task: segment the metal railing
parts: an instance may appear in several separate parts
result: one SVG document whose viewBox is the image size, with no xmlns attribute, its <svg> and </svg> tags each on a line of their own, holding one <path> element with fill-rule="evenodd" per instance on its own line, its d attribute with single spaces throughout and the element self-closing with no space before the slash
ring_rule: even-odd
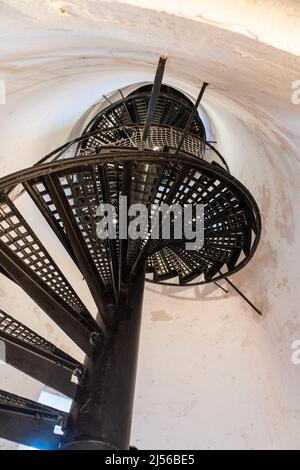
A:
<svg viewBox="0 0 300 470">
<path fill-rule="evenodd" d="M 151 125 L 147 139 L 144 143 L 142 139 L 143 133 L 143 126 L 137 125 L 124 125 L 122 126 L 114 127 L 104 130 L 91 132 L 73 140 L 43 158 L 39 163 L 55 161 L 62 159 L 88 155 L 101 152 L 101 148 L 130 148 L 140 150 L 159 151 L 163 151 L 167 148 L 176 151 L 182 138 L 183 131 L 174 127 L 157 125 Z M 219 152 L 209 143 L 191 133 L 187 133 L 185 137 L 180 151 L 189 155 L 195 156 L 210 162 L 215 162 L 224 169 L 229 172 L 228 166 L 225 160 Z"/>
<path fill-rule="evenodd" d="M 105 130 L 90 132 L 79 137 L 65 144 L 44 157 L 36 165 L 47 163 L 69 158 L 88 156 L 100 152 L 102 148 L 122 148 L 135 149 L 141 151 L 164 151 L 168 150 L 175 153 L 182 138 L 183 130 L 168 126 L 164 126 L 152 124 L 149 130 L 147 138 L 144 143 L 142 139 L 144 126 L 138 125 L 126 125 L 110 128 Z M 228 172 L 229 170 L 227 163 L 220 153 L 209 143 L 203 140 L 194 134 L 187 133 L 183 141 L 180 152 L 197 157 L 211 163 L 215 163 Z M 9 198 L 13 201 L 24 191 L 22 185 L 17 185 L 9 194 Z"/>
</svg>

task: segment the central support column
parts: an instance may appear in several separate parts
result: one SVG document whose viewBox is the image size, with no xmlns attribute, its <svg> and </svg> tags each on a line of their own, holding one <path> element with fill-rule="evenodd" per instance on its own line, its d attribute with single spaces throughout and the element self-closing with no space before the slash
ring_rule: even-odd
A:
<svg viewBox="0 0 300 470">
<path fill-rule="evenodd" d="M 120 302 L 116 313 L 116 319 L 108 337 L 96 344 L 93 357 L 86 359 L 85 364 L 87 371 L 78 388 L 76 396 L 71 408 L 70 415 L 68 420 L 62 447 L 63 450 L 78 450 L 83 449 L 106 450 L 129 449 L 136 374 L 139 340 L 145 273 L 145 265 L 131 279 L 128 288 L 121 296 Z"/>
</svg>

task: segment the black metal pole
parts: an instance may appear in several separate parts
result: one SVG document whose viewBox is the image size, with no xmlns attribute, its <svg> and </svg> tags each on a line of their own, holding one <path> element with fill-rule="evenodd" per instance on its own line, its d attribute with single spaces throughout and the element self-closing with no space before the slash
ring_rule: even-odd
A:
<svg viewBox="0 0 300 470">
<path fill-rule="evenodd" d="M 145 143 L 147 139 L 148 133 L 154 117 L 157 102 L 159 95 L 163 77 L 166 62 L 167 58 L 166 56 L 161 56 L 159 60 L 153 85 L 149 103 L 145 122 L 143 134 L 142 138 L 142 142 Z"/>
<path fill-rule="evenodd" d="M 116 320 L 110 335 L 102 339 L 95 347 L 93 358 L 86 358 L 85 364 L 87 371 L 78 387 L 77 393 L 71 409 L 65 432 L 62 450 L 125 450 L 129 448 L 136 373 L 142 305 L 144 287 L 145 269 L 145 264 L 130 280 L 128 288 L 124 289 L 119 306 L 116 313 Z"/>
</svg>

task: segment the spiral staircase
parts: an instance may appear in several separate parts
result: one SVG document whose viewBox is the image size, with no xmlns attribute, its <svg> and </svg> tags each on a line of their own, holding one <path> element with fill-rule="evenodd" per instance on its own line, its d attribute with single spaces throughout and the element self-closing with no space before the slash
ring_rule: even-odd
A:
<svg viewBox="0 0 300 470">
<path fill-rule="evenodd" d="M 259 241 L 261 229 L 259 210 L 249 191 L 231 174 L 224 158 L 206 139 L 205 129 L 197 110 L 207 84 L 203 85 L 195 105 L 180 92 L 162 83 L 166 57 L 160 57 L 153 85 L 142 87 L 114 102 L 108 101 L 107 107 L 95 116 L 80 136 L 52 152 L 32 167 L 0 179 L 0 272 L 22 288 L 36 303 L 86 354 L 86 360 L 81 364 L 5 312 L 0 311 L 0 339 L 5 345 L 5 360 L 9 364 L 73 400 L 70 413 L 65 413 L 4 391 L 0 391 L 0 437 L 24 444 L 46 449 L 129 449 L 129 443 L 144 282 L 185 286 L 219 281 L 243 268 L 253 256 Z M 185 239 L 175 237 L 171 225 L 171 237 L 132 239 L 119 237 L 119 219 L 115 221 L 117 235 L 116 239 L 99 239 L 96 234 L 97 208 L 104 203 L 112 204 L 119 215 L 119 195 L 127 196 L 128 205 L 141 204 L 147 207 L 150 221 L 152 205 L 204 204 L 204 244 L 201 249 L 186 250 Z M 15 202 L 22 192 L 29 194 L 39 211 L 82 274 L 98 309 L 97 318 L 93 317 L 23 215 L 18 210 Z M 195 229 L 197 221 L 193 219 L 191 223 Z"/>
</svg>

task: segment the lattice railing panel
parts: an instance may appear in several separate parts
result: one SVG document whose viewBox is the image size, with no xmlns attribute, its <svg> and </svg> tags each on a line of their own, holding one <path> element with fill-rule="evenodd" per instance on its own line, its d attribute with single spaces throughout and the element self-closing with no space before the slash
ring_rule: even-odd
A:
<svg viewBox="0 0 300 470">
<path fill-rule="evenodd" d="M 112 276 L 107 245 L 104 240 L 100 240 L 97 236 L 96 230 L 97 218 L 97 211 L 99 204 L 103 202 L 103 196 L 99 182 L 97 184 L 97 169 L 89 168 L 73 174 L 70 174 L 60 178 L 60 183 L 63 189 L 75 219 L 101 279 L 109 291 L 112 285 Z"/>
</svg>

